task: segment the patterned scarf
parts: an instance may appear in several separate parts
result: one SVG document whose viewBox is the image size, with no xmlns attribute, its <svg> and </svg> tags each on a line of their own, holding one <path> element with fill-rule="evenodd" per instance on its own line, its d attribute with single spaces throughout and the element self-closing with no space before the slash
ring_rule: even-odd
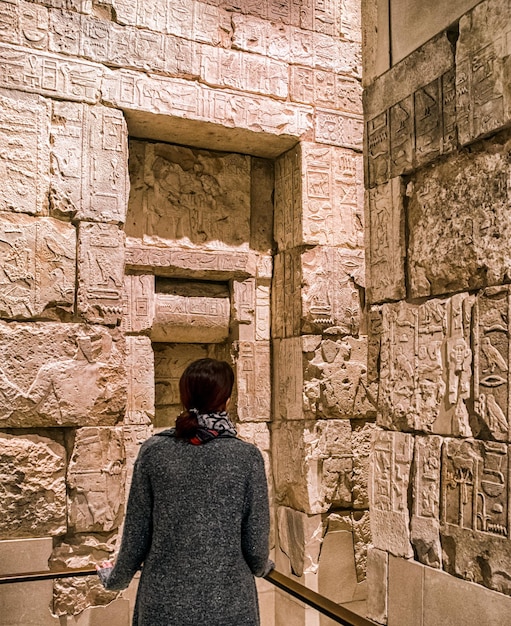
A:
<svg viewBox="0 0 511 626">
<path fill-rule="evenodd" d="M 190 409 L 190 413 L 196 416 L 198 424 L 198 429 L 195 435 L 190 440 L 191 445 L 202 445 L 218 437 L 236 437 L 237 432 L 234 426 L 230 420 L 226 411 L 218 413 L 201 413 L 196 409 Z"/>
</svg>

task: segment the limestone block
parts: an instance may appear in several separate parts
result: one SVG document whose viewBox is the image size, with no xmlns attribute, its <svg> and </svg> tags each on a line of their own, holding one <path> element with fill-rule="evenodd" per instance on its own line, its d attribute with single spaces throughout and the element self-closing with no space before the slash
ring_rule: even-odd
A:
<svg viewBox="0 0 511 626">
<path fill-rule="evenodd" d="M 72 454 L 68 465 L 67 478 L 69 489 L 68 519 L 69 527 L 78 532 L 109 531 L 119 526 L 123 509 L 125 474 L 123 436 L 122 427 L 109 428 L 85 427 L 77 429 Z"/>
<path fill-rule="evenodd" d="M 411 523 L 411 540 L 414 547 L 417 559 L 422 563 L 431 567 L 441 568 L 442 560 L 439 525 L 441 454 L 442 439 L 437 436 L 422 437 L 416 436 L 415 441 L 413 483 L 413 499 Z"/>
<path fill-rule="evenodd" d="M 301 204 L 302 190 L 302 182 L 301 165 L 302 157 L 301 146 L 300 145 L 288 151 L 278 158 L 275 163 L 275 190 L 274 213 L 274 235 L 279 251 L 297 246 L 301 241 L 301 232 L 302 208 Z"/>
<path fill-rule="evenodd" d="M 132 425 L 128 423 L 122 426 L 125 456 L 124 460 L 125 462 L 126 472 L 124 489 L 125 497 L 125 504 L 130 490 L 133 472 L 133 468 L 140 449 L 141 444 L 149 438 L 153 434 L 152 425 L 148 424 L 142 424 Z M 119 535 L 118 542 L 121 536 Z"/>
<path fill-rule="evenodd" d="M 383 624 L 387 624 L 387 606 L 388 584 L 388 553 L 383 550 L 379 550 L 373 547 L 369 547 L 367 559 L 367 578 L 369 591 L 367 601 L 367 617 L 375 621 Z"/>
<path fill-rule="evenodd" d="M 0 89 L 0 173 L 3 182 L 0 192 L 0 210 L 36 214 L 44 214 L 47 209 L 47 198 L 49 182 L 49 102 L 41 97 L 13 90 L 16 85 L 4 85 L 5 79 L 0 78 L 0 86 L 10 89 Z M 2 59 L 3 48 L 0 44 L 0 63 Z"/>
<path fill-rule="evenodd" d="M 150 338 L 141 336 L 133 337 L 129 335 L 126 339 L 126 346 L 127 350 L 126 363 L 128 381 L 127 390 L 127 401 L 125 423 L 142 425 L 150 423 L 155 414 L 154 375 L 154 354 Z"/>
<path fill-rule="evenodd" d="M 151 330 L 151 340 L 158 342 L 199 343 L 221 343 L 229 337 L 230 308 L 230 300 L 227 286 L 213 283 L 176 281 L 167 279 L 157 283 L 153 324 Z"/>
<path fill-rule="evenodd" d="M 141 271 L 146 273 L 153 272 L 161 276 L 171 276 L 182 277 L 184 272 L 190 279 L 227 280 L 234 278 L 245 278 L 256 274 L 259 257 L 254 252 L 228 250 L 219 248 L 202 249 L 193 249 L 176 246 L 169 246 L 159 247 L 148 245 L 143 245 L 137 240 L 128 238 L 125 253 L 126 257 L 125 261 L 128 269 Z"/>
<path fill-rule="evenodd" d="M 296 244 L 300 243 L 339 246 L 351 248 L 363 248 L 363 217 L 361 209 L 363 205 L 363 177 L 361 156 L 355 152 L 341 148 L 322 146 L 303 142 L 301 153 L 302 183 L 302 206 L 298 206 L 296 212 L 301 212 L 301 234 Z M 290 192 L 299 193 L 299 188 Z"/>
<path fill-rule="evenodd" d="M 509 3 L 505 0 L 488 0 L 479 4 L 461 18 L 459 23 L 460 33 L 456 49 L 456 106 L 460 143 L 466 144 L 481 136 L 495 131 L 511 122 L 511 94 L 509 90 L 509 83 L 511 68 L 511 28 L 509 22 Z"/>
<path fill-rule="evenodd" d="M 367 298 L 370 303 L 375 303 L 387 300 L 398 300 L 406 297 L 405 272 L 405 266 L 404 262 L 406 254 L 405 239 L 404 194 L 404 186 L 400 178 L 395 178 L 385 183 L 371 189 L 366 194 L 366 216 L 365 221 L 368 226 L 367 265 Z"/>
<path fill-rule="evenodd" d="M 126 332 L 146 332 L 150 330 L 154 319 L 155 295 L 155 279 L 154 275 L 138 275 L 125 275 L 124 280 L 124 291 L 123 298 L 125 309 L 123 317 L 121 321 L 121 328 Z"/>
<path fill-rule="evenodd" d="M 52 593 L 52 580 L 37 581 L 31 581 L 30 586 L 25 583 L 4 584 L 0 592 L 0 599 L 2 610 L 0 617 L 0 626 L 59 626 L 59 619 L 51 615 Z"/>
<path fill-rule="evenodd" d="M 21 319 L 57 317 L 60 311 L 72 312 L 74 306 L 76 270 L 76 232 L 74 226 L 46 217 L 37 218 L 30 216 L 1 213 L 0 218 L 0 316 L 10 319 Z"/>
<path fill-rule="evenodd" d="M 362 84 L 364 88 L 369 86 L 377 77 L 389 69 L 390 64 L 389 19 L 389 6 L 385 4 L 377 4 L 370 0 L 361 0 L 361 11 L 364 16 L 361 25 L 362 47 Z"/>
<path fill-rule="evenodd" d="M 250 219 L 250 248 L 258 251 L 265 255 L 272 255 L 274 243 L 273 236 L 274 200 L 275 177 L 274 163 L 266 159 L 254 158 L 251 159 L 251 197 L 250 202 L 251 206 Z M 268 276 L 271 277 L 271 270 Z"/>
<path fill-rule="evenodd" d="M 506 241 L 509 236 L 510 227 L 507 211 L 509 200 L 507 185 L 509 174 L 509 145 L 504 149 L 487 145 L 487 151 L 478 150 L 473 153 L 462 153 L 445 162 L 419 172 L 410 191 L 409 212 L 409 223 L 410 235 L 408 251 L 410 290 L 413 297 L 439 294 L 500 284 L 508 279 L 510 261 Z M 472 207 L 469 215 L 466 210 L 467 203 Z"/>
<path fill-rule="evenodd" d="M 286 339 L 273 339 L 273 392 L 272 396 L 274 401 L 273 414 L 275 422 L 282 419 L 291 420 L 302 420 L 304 416 L 303 409 L 304 399 L 303 401 L 304 371 L 302 348 L 302 340 L 299 336 Z M 317 337 L 317 344 L 321 341 L 321 337 Z"/>
<path fill-rule="evenodd" d="M 98 577 L 94 576 L 58 579 L 54 580 L 53 613 L 58 616 L 68 616 L 77 615 L 91 605 L 106 605 L 116 597 L 118 592 L 105 590 Z M 113 558 L 115 535 L 100 536 L 88 534 L 81 534 L 69 537 L 55 546 L 50 563 L 51 568 L 61 570 L 76 568 L 93 568 L 99 562 Z"/>
<path fill-rule="evenodd" d="M 412 53 L 367 87 L 364 93 L 364 111 L 366 122 L 366 185 L 373 187 L 432 160 L 441 154 L 446 154 L 456 147 L 455 89 L 453 52 L 445 31 Z"/>
<path fill-rule="evenodd" d="M 48 9 L 22 0 L 17 0 L 13 2 L 2 2 L 0 6 L 0 11 L 2 26 L 0 30 L 0 40 L 12 44 L 30 47 L 37 49 L 46 49 L 48 40 Z"/>
<path fill-rule="evenodd" d="M 195 4 L 183 0 L 169 5 L 163 0 L 154 1 L 150 8 L 141 0 L 112 0 L 112 6 L 115 10 L 118 24 L 129 25 L 142 27 L 159 32 L 168 32 L 183 37 L 192 38 L 192 28 L 194 23 L 193 14 Z"/>
<path fill-rule="evenodd" d="M 356 509 L 365 509 L 369 507 L 368 485 L 369 483 L 369 469 L 372 435 L 375 429 L 374 423 L 370 422 L 352 422 L 352 439 L 353 461 L 352 489 L 353 497 L 353 507 Z"/>
<path fill-rule="evenodd" d="M 184 370 L 189 364 L 197 359 L 215 355 L 208 353 L 207 347 L 201 344 L 173 344 L 153 343 L 154 355 L 155 412 L 155 427 L 166 427 L 173 426 L 176 418 L 182 409 L 179 393 L 179 379 Z"/>
<path fill-rule="evenodd" d="M 511 441 L 510 420 L 508 400 L 509 386 L 509 308 L 509 287 L 496 287 L 487 289 L 479 293 L 476 302 L 476 322 L 474 330 L 474 406 L 477 423 L 473 430 L 475 437 L 500 441 Z"/>
<path fill-rule="evenodd" d="M 288 67 L 285 63 L 240 51 L 208 46 L 204 46 L 201 51 L 201 77 L 206 84 L 217 87 L 238 89 L 242 91 L 251 92 L 272 96 L 277 98 L 286 99 L 288 95 Z"/>
<path fill-rule="evenodd" d="M 51 11 L 49 23 L 49 47 L 51 52 L 61 53 L 72 56 L 80 56 L 81 46 L 82 15 L 76 12 L 62 11 Z"/>
<path fill-rule="evenodd" d="M 51 210 L 57 215 L 63 215 L 81 220 L 121 223 L 125 221 L 129 189 L 128 173 L 127 130 L 122 112 L 98 105 L 91 107 L 85 104 L 66 102 L 54 102 L 52 111 L 51 142 L 52 175 L 51 180 Z"/>
<path fill-rule="evenodd" d="M 148 239 L 156 241 L 165 240 L 197 245 L 215 241 L 232 246 L 238 246 L 249 241 L 250 221 L 250 157 L 242 155 L 210 152 L 166 144 L 145 144 L 141 147 L 135 142 L 131 142 L 139 157 L 134 162 L 131 171 L 133 185 L 138 188 L 143 185 L 146 191 L 135 195 L 130 201 L 128 210 L 131 216 L 126 226 L 127 234 L 138 234 L 139 229 L 133 227 L 133 219 L 140 220 L 142 212 L 145 223 L 142 232 Z"/>
<path fill-rule="evenodd" d="M 271 316 L 270 301 L 271 294 L 269 285 L 258 284 L 256 291 L 256 314 L 255 335 L 256 341 L 269 341 L 270 339 Z"/>
<path fill-rule="evenodd" d="M 410 540 L 408 500 L 408 491 L 413 450 L 413 437 L 408 434 L 396 432 L 375 431 L 373 439 L 373 453 L 371 461 L 369 489 L 369 494 L 371 517 L 371 533 L 373 546 L 395 555 L 410 558 L 414 556 Z"/>
<path fill-rule="evenodd" d="M 298 137 L 310 130 L 312 126 L 312 108 L 306 105 L 301 105 L 289 102 L 283 108 L 282 103 L 267 96 L 232 91 L 228 93 L 196 83 L 185 80 L 134 72 L 129 70 L 116 70 L 110 71 L 105 69 L 102 85 L 102 99 L 104 103 L 128 111 L 146 112 L 218 124 L 225 128 L 236 129 L 238 135 L 242 130 Z"/>
<path fill-rule="evenodd" d="M 444 443 L 442 457 L 441 530 L 444 569 L 448 572 L 511 596 L 511 588 L 509 584 L 511 551 L 509 544 L 509 446 L 504 443 L 452 439 Z"/>
<path fill-rule="evenodd" d="M 360 282 L 360 277 L 363 273 L 363 251 L 318 246 L 305 251 L 302 255 L 302 288 L 301 293 L 302 307 L 302 320 L 301 331 L 308 334 L 322 332 L 326 328 L 334 330 L 338 334 L 358 334 L 360 322 L 360 298 L 357 286 Z"/>
<path fill-rule="evenodd" d="M 383 306 L 383 322 L 379 398 L 379 422 L 387 428 L 410 429 L 465 437 L 472 435 L 474 425 L 469 416 L 468 404 L 470 399 L 472 352 L 470 348 L 470 321 L 474 298 L 466 294 L 458 294 L 449 299 L 432 299 L 418 306 L 402 303 Z"/>
<path fill-rule="evenodd" d="M 353 601 L 357 586 L 357 581 L 355 565 L 353 538 L 352 533 L 347 530 L 333 530 L 329 526 L 325 534 L 321 548 L 318 571 L 318 593 L 339 604 Z"/>
<path fill-rule="evenodd" d="M 240 421 L 271 421 L 271 389 L 270 366 L 270 348 L 269 341 L 259 341 L 255 342 L 239 341 L 235 347 L 237 354 L 235 359 L 236 369 L 237 416 Z"/>
<path fill-rule="evenodd" d="M 301 250 L 299 248 L 277 254 L 274 258 L 274 273 L 271 292 L 272 304 L 272 318 L 271 323 L 273 336 L 279 338 L 296 336 L 300 334 L 301 316 L 301 260 L 300 256 Z"/>
<path fill-rule="evenodd" d="M 234 280 L 232 284 L 232 319 L 235 325 L 237 332 L 237 338 L 241 341 L 255 341 L 255 335 L 256 281 L 253 277 L 244 281 Z"/>
<path fill-rule="evenodd" d="M 56 536 L 66 533 L 66 500 L 65 472 L 66 454 L 63 445 L 48 437 L 35 435 L 11 435 L 1 432 L 2 456 L 0 467 L 3 488 L 3 494 L 0 506 L 0 534 L 2 538 Z"/>
<path fill-rule="evenodd" d="M 94 104 L 99 98 L 103 69 L 100 65 L 78 60 L 73 60 L 66 56 L 40 52 L 35 50 L 29 55 L 17 48 L 7 45 L 0 45 L 0 62 L 5 69 L 0 76 L 0 88 L 18 90 L 50 97 Z"/>
<path fill-rule="evenodd" d="M 309 515 L 288 507 L 279 506 L 277 510 L 278 530 L 278 544 L 281 551 L 288 557 L 290 566 L 290 573 L 298 577 L 310 573 L 315 574 L 317 571 L 323 537 L 323 523 L 321 515 Z"/>
<path fill-rule="evenodd" d="M 124 411 L 126 388 L 124 356 L 124 338 L 116 331 L 107 330 L 103 327 L 48 322 L 27 324 L 1 322 L 0 327 L 0 342 L 2 354 L 0 377 L 0 394 L 3 400 L 0 415 L 3 427 L 108 425 L 116 423 Z"/>
<path fill-rule="evenodd" d="M 251 16 L 232 14 L 232 21 L 233 29 L 232 46 L 236 48 L 287 62 L 292 58 L 291 51 L 290 35 L 291 31 L 290 27 L 283 23 L 271 22 Z"/>
<path fill-rule="evenodd" d="M 293 421 L 280 422 L 276 425 L 272 439 L 276 496 L 282 503 L 310 514 L 324 513 L 331 507 L 351 507 L 351 483 L 352 465 L 351 442 L 351 426 L 348 420 L 329 420 L 315 422 Z"/>
<path fill-rule="evenodd" d="M 70 10 L 79 12 L 85 14 L 91 14 L 93 7 L 93 0 L 42 0 L 41 4 L 49 8 L 52 8 L 64 10 Z"/>
<path fill-rule="evenodd" d="M 340 25 L 340 36 L 351 41 L 361 42 L 362 24 L 362 17 L 361 4 L 359 0 L 342 0 L 340 7 L 340 15 L 339 19 Z M 335 31 L 333 34 L 336 35 Z"/>
<path fill-rule="evenodd" d="M 78 231 L 78 258 L 79 262 L 78 283 L 78 311 L 87 321 L 108 324 L 116 324 L 120 321 L 123 311 L 124 263 L 124 233 L 118 226 L 91 222 L 81 222 Z"/>
</svg>

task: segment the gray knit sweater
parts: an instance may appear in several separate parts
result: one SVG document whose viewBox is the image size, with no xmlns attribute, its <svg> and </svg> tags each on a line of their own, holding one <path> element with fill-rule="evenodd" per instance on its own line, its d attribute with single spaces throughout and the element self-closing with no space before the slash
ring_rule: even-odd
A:
<svg viewBox="0 0 511 626">
<path fill-rule="evenodd" d="M 256 447 L 235 438 L 218 438 L 204 445 L 195 446 L 170 436 L 160 434 L 150 438 L 142 445 L 135 466 L 128 503 L 121 546 L 116 563 L 105 585 L 109 589 L 124 589 L 143 564 L 137 596 L 133 626 L 258 626 L 260 622 L 254 576 L 263 576 L 268 570 L 268 553 L 269 516 L 267 486 L 262 455 Z"/>
</svg>

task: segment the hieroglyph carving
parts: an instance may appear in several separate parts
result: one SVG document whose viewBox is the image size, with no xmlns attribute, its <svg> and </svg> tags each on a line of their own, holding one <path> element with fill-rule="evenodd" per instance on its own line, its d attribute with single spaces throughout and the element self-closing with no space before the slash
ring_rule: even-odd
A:
<svg viewBox="0 0 511 626">
<path fill-rule="evenodd" d="M 40 97 L 19 92 L 0 89 L 0 175 L 3 182 L 0 189 L 0 210 L 37 214 L 44 214 L 47 208 L 47 198 L 49 183 L 49 144 L 48 140 L 50 108 L 48 101 Z M 1 87 L 3 73 L 3 68 L 0 72 L 0 85 Z M 2 63 L 0 45 L 0 68 Z"/>
<path fill-rule="evenodd" d="M 432 567 L 440 568 L 442 563 L 442 554 L 440 542 L 439 524 L 440 494 L 441 451 L 442 439 L 437 436 L 424 437 L 416 436 L 415 441 L 413 484 L 413 502 L 411 524 L 411 540 L 416 552 L 419 561 Z"/>
<path fill-rule="evenodd" d="M 431 82 L 419 88 L 413 93 L 367 121 L 366 127 L 367 141 L 367 161 L 366 165 L 368 174 L 367 186 L 371 187 L 383 183 L 392 178 L 408 172 L 431 161 L 440 155 L 446 154 L 455 149 L 457 142 L 455 111 L 455 86 L 454 67 Z"/>
<path fill-rule="evenodd" d="M 9 319 L 29 319 L 49 314 L 49 309 L 59 308 L 73 311 L 75 292 L 76 232 L 74 226 L 49 218 L 36 218 L 28 216 L 3 213 L 0 217 L 0 316 Z"/>
<path fill-rule="evenodd" d="M 372 541 L 375 547 L 386 550 L 392 554 L 408 558 L 414 556 L 410 540 L 408 501 L 408 488 L 413 451 L 413 437 L 408 434 L 396 432 L 375 431 L 373 438 L 373 454 L 371 462 L 370 494 L 371 526 Z"/>
<path fill-rule="evenodd" d="M 65 102 L 53 102 L 51 141 L 52 173 L 51 207 L 54 212 L 85 220 L 118 223 L 124 223 L 128 196 L 127 139 L 127 129 L 122 113 L 117 110 L 97 105 L 93 108 L 85 104 Z"/>
<path fill-rule="evenodd" d="M 291 248 L 301 243 L 302 187 L 301 158 L 301 147 L 296 147 L 279 157 L 275 164 L 275 198 L 274 221 L 274 234 L 279 250 Z"/>
<path fill-rule="evenodd" d="M 87 321 L 108 324 L 116 324 L 120 321 L 123 311 L 124 263 L 124 232 L 115 225 L 85 222 L 81 222 L 78 230 L 79 256 L 78 311 Z"/>
<path fill-rule="evenodd" d="M 239 421 L 270 421 L 271 395 L 270 362 L 270 347 L 268 341 L 259 341 L 255 342 L 241 341 L 234 347 L 237 349 L 236 366 L 237 401 L 237 413 Z"/>
<path fill-rule="evenodd" d="M 3 427 L 112 425 L 120 420 L 125 406 L 126 384 L 124 356 L 124 340 L 117 331 L 110 331 L 100 326 L 82 326 L 77 324 L 49 323 L 2 323 L 0 325 L 0 343 L 2 354 L 0 369 L 0 419 Z"/>
<path fill-rule="evenodd" d="M 155 276 L 148 274 L 144 275 L 138 274 L 136 275 L 126 275 L 124 278 L 124 301 L 125 309 L 121 324 L 121 328 L 127 332 L 140 332 L 147 331 L 151 328 L 154 317 L 155 283 Z"/>
<path fill-rule="evenodd" d="M 302 249 L 297 249 L 280 253 L 274 257 L 274 273 L 271 290 L 272 306 L 272 337 L 292 337 L 300 334 L 301 316 L 301 258 L 300 253 Z"/>
<path fill-rule="evenodd" d="M 397 305 L 383 305 L 383 331 L 382 336 L 379 405 L 379 420 L 382 425 L 393 428 L 410 429 L 467 437 L 473 435 L 466 403 L 470 396 L 470 385 L 472 354 L 470 346 L 470 319 L 473 297 L 460 293 L 449 300 L 431 300 L 420 305 L 413 305 L 402 302 Z"/>
<path fill-rule="evenodd" d="M 124 502 L 124 486 L 125 476 L 123 434 L 122 427 L 108 428 L 84 427 L 77 430 L 67 474 L 67 481 L 70 489 L 68 510 L 69 526 L 76 532 L 109 531 L 119 526 Z"/>
<path fill-rule="evenodd" d="M 405 223 L 403 202 L 404 196 L 403 181 L 399 178 L 395 178 L 366 192 L 366 207 L 367 215 L 366 220 L 369 230 L 368 273 L 367 297 L 369 302 L 375 303 L 387 300 L 399 300 L 406 296 L 404 259 L 405 255 Z"/>
<path fill-rule="evenodd" d="M 154 416 L 155 395 L 154 384 L 154 355 L 150 338 L 143 336 L 126 336 L 127 356 L 126 362 L 128 383 L 127 390 L 127 401 L 125 423 L 132 425 L 143 424 L 148 424 Z"/>
<path fill-rule="evenodd" d="M 273 381 L 274 419 L 303 420 L 303 369 L 302 342 L 300 337 L 292 337 L 287 339 L 273 340 Z"/>
<path fill-rule="evenodd" d="M 480 437 L 484 439 L 488 438 L 506 442 L 510 441 L 509 406 L 509 361 L 510 345 L 509 336 L 510 296 L 508 287 L 497 287 L 488 289 L 478 294 L 476 311 L 477 315 L 474 336 L 475 341 L 474 380 L 475 411 L 480 421 Z"/>
</svg>

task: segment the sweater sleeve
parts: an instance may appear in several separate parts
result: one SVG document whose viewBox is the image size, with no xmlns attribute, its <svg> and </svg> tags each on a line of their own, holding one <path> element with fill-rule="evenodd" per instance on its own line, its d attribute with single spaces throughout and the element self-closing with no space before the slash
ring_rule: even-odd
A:
<svg viewBox="0 0 511 626">
<path fill-rule="evenodd" d="M 104 582 L 106 589 L 118 590 L 126 588 L 135 574 L 139 570 L 147 555 L 151 544 L 152 532 L 152 516 L 153 500 L 151 484 L 144 467 L 142 456 L 145 448 L 142 448 L 135 463 L 128 501 L 120 550 L 114 566 Z"/>
<path fill-rule="evenodd" d="M 269 513 L 268 492 L 263 457 L 257 449 L 252 475 L 248 479 L 245 495 L 243 520 L 242 525 L 242 551 L 245 559 L 250 569 L 255 576 L 265 576 L 273 565 L 269 560 Z"/>
</svg>

